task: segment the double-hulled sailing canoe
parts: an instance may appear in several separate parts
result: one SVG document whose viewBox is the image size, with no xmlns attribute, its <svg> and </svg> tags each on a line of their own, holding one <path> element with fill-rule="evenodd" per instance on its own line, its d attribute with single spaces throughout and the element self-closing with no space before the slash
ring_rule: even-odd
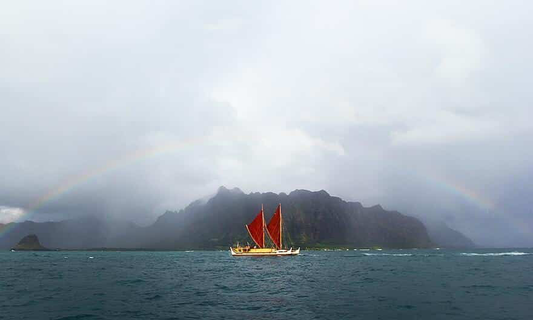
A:
<svg viewBox="0 0 533 320">
<path fill-rule="evenodd" d="M 281 204 L 279 204 L 273 216 L 267 225 L 265 223 L 263 205 L 259 213 L 250 224 L 246 225 L 246 228 L 250 236 L 256 245 L 255 247 L 245 246 L 230 247 L 231 256 L 291 256 L 298 255 L 300 251 L 300 248 L 294 250 L 291 248 L 287 250 L 283 248 L 283 222 L 281 210 Z M 265 245 L 265 229 L 272 242 L 275 247 L 271 248 L 267 248 Z"/>
</svg>

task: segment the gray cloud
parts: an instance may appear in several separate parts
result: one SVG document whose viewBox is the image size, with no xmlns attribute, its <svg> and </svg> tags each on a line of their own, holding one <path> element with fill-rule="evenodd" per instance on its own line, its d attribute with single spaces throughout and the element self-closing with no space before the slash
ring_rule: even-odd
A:
<svg viewBox="0 0 533 320">
<path fill-rule="evenodd" d="M 0 211 L 7 220 L 7 212 L 38 220 L 59 219 L 84 214 L 100 214 L 148 223 L 166 209 L 177 209 L 214 191 L 219 185 L 238 186 L 246 191 L 286 192 L 296 188 L 325 189 L 346 199 L 362 201 L 366 205 L 380 203 L 389 208 L 433 219 L 441 219 L 485 245 L 533 245 L 532 190 L 532 127 L 529 120 L 531 57 L 529 2 L 448 2 L 439 4 L 416 1 L 405 3 L 363 1 L 263 3 L 234 2 L 230 4 L 130 1 L 108 3 L 95 1 L 39 3 L 4 3 L 0 12 L 0 176 Z"/>
</svg>

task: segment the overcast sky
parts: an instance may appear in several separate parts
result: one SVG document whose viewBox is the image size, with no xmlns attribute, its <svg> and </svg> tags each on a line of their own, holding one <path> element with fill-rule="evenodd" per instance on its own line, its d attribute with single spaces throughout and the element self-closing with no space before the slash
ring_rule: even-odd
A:
<svg viewBox="0 0 533 320">
<path fill-rule="evenodd" d="M 533 139 L 532 110 L 533 3 L 529 1 L 289 1 L 209 1 L 15 1 L 0 4 L 0 222 L 30 219 L 38 221 L 57 220 L 93 213 L 148 224 L 167 209 L 181 209 L 193 200 L 213 194 L 220 185 L 240 188 L 246 192 L 289 192 L 294 189 L 326 190 L 331 194 L 369 206 L 376 204 L 408 214 L 445 221 L 484 246 L 533 246 Z"/>
</svg>

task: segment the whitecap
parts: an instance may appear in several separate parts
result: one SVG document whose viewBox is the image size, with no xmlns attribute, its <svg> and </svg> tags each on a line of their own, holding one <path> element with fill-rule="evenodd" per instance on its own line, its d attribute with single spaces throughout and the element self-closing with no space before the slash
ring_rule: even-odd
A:
<svg viewBox="0 0 533 320">
<path fill-rule="evenodd" d="M 461 253 L 461 255 L 466 256 L 518 256 L 529 255 L 532 253 L 521 252 L 514 251 L 510 252 L 506 252 L 488 253 Z"/>
<path fill-rule="evenodd" d="M 397 257 L 404 256 L 411 256 L 414 254 L 410 254 L 390 253 L 362 253 L 366 256 L 399 256 Z"/>
<path fill-rule="evenodd" d="M 91 256 L 90 255 L 89 259 L 93 259 L 95 257 Z"/>
</svg>

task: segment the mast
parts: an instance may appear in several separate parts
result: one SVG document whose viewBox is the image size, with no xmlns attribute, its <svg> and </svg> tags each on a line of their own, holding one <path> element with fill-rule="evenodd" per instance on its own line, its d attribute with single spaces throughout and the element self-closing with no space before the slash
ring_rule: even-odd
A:
<svg viewBox="0 0 533 320">
<path fill-rule="evenodd" d="M 263 207 L 263 203 L 262 206 L 261 210 L 262 214 L 262 232 L 263 240 L 262 242 L 264 247 L 265 241 L 265 231 L 264 233 L 265 225 L 265 221 Z"/>
<path fill-rule="evenodd" d="M 266 224 L 266 228 L 268 235 L 271 239 L 275 245 L 278 250 L 282 249 L 282 232 L 281 209 L 281 204 L 279 204 L 276 209 L 275 213 L 274 214 L 267 225 Z"/>
<path fill-rule="evenodd" d="M 283 249 L 282 240 L 283 231 L 282 226 L 282 220 L 283 222 L 281 207 L 281 203 L 279 204 L 280 212 L 280 249 Z"/>
</svg>

